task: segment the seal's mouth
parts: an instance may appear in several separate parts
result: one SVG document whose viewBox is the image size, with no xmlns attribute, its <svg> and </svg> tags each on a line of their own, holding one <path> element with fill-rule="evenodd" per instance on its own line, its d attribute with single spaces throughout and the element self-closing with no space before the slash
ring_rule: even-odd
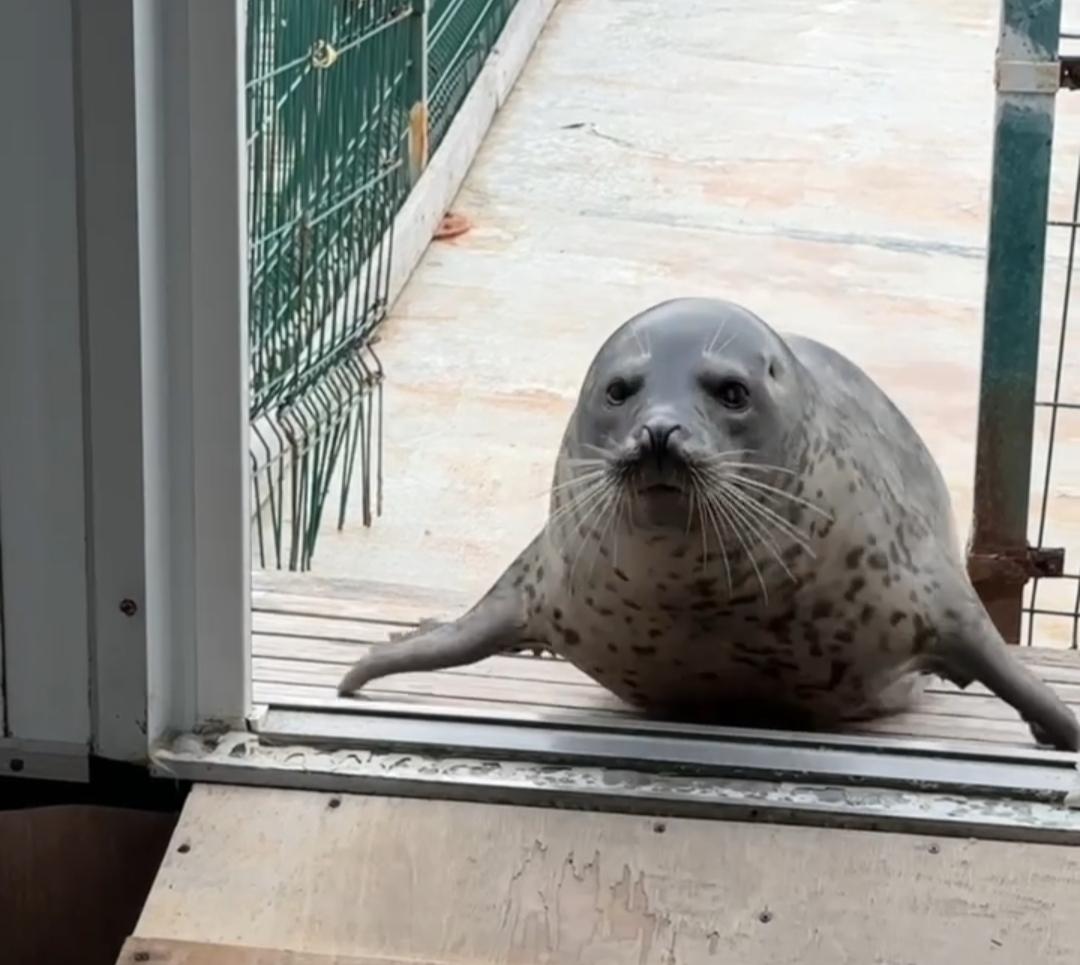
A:
<svg viewBox="0 0 1080 965">
<path fill-rule="evenodd" d="M 683 488 L 671 482 L 653 482 L 641 487 L 639 491 L 644 494 L 651 495 L 678 495 L 683 493 Z"/>
</svg>

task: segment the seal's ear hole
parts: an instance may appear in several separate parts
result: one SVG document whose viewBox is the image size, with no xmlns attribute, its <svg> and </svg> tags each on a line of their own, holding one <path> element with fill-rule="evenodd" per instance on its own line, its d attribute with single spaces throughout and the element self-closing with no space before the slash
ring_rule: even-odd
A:
<svg viewBox="0 0 1080 965">
<path fill-rule="evenodd" d="M 770 361 L 768 368 L 768 372 L 769 376 L 775 379 L 777 376 L 777 367 L 775 361 Z"/>
</svg>

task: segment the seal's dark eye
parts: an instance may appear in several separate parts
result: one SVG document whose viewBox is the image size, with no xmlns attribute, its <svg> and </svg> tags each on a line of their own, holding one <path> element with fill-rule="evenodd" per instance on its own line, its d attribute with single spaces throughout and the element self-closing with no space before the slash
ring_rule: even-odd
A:
<svg viewBox="0 0 1080 965">
<path fill-rule="evenodd" d="M 739 381 L 729 379 L 720 382 L 715 391 L 716 397 L 725 407 L 738 410 L 745 409 L 749 403 L 749 389 Z"/>
<path fill-rule="evenodd" d="M 620 405 L 632 394 L 633 390 L 629 383 L 625 380 L 620 378 L 616 378 L 607 387 L 606 394 L 608 401 L 613 405 Z"/>
</svg>

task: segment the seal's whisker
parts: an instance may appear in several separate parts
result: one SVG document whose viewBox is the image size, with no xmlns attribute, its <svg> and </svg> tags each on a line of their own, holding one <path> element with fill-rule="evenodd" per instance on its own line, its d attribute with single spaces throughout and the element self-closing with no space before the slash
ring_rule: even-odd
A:
<svg viewBox="0 0 1080 965">
<path fill-rule="evenodd" d="M 708 488 L 703 488 L 702 493 L 705 498 L 702 501 L 706 513 L 713 528 L 716 533 L 724 566 L 728 590 L 729 599 L 733 592 L 733 582 L 727 550 L 719 519 L 716 510 L 709 497 Z M 700 480 L 695 480 L 695 484 L 700 488 Z M 706 528 L 702 519 L 702 529 Z"/>
<path fill-rule="evenodd" d="M 569 489 L 575 486 L 581 486 L 598 479 L 602 478 L 608 474 L 609 470 L 605 469 L 598 469 L 588 473 L 583 473 L 570 479 L 564 481 L 553 485 L 540 495 L 549 495 Z"/>
<path fill-rule="evenodd" d="M 629 535 L 633 533 L 633 521 L 631 509 L 634 499 L 632 492 L 626 487 L 622 487 L 619 497 L 619 505 L 617 518 L 615 524 L 612 552 L 613 556 L 613 566 L 617 568 L 619 563 L 619 534 L 623 524 L 622 517 L 624 508 L 626 513 L 626 530 Z"/>
<path fill-rule="evenodd" d="M 702 571 L 706 570 L 708 565 L 708 552 L 707 529 L 704 508 L 704 501 L 700 496 L 696 499 L 702 539 Z"/>
<path fill-rule="evenodd" d="M 779 488 L 755 479 L 734 473 L 725 473 L 724 478 L 771 494 L 797 504 L 817 513 L 829 521 L 833 521 L 833 517 L 829 513 L 810 501 Z"/>
<path fill-rule="evenodd" d="M 594 573 L 597 560 L 600 555 L 600 551 L 608 538 L 609 534 L 613 534 L 613 560 L 617 566 L 618 526 L 618 522 L 621 517 L 622 506 L 624 499 L 625 487 L 619 486 L 609 504 L 609 508 L 605 509 L 598 524 L 602 526 L 598 536 L 590 570 L 590 576 Z"/>
<path fill-rule="evenodd" d="M 605 488 L 611 480 L 606 477 L 589 484 L 588 488 L 581 493 L 571 494 L 569 501 L 550 514 L 549 518 L 553 521 L 558 521 L 579 510 L 583 511 L 592 506 L 602 495 Z"/>
<path fill-rule="evenodd" d="M 724 316 L 721 320 L 709 341 L 706 345 L 703 354 L 707 355 L 711 354 L 715 345 L 726 328 L 728 319 Z"/>
<path fill-rule="evenodd" d="M 606 484 L 602 482 L 597 489 L 586 499 L 573 506 L 562 507 L 557 514 L 553 514 L 550 518 L 557 522 L 566 522 L 573 530 L 582 525 L 584 521 L 591 513 L 598 503 L 602 502 L 604 497 Z"/>
<path fill-rule="evenodd" d="M 734 342 L 738 334 L 739 333 L 732 333 L 732 335 L 717 349 L 711 354 L 720 355 Z"/>
<path fill-rule="evenodd" d="M 764 602 L 768 605 L 768 590 L 755 557 L 740 528 L 737 524 L 737 520 L 731 511 L 730 498 L 726 490 L 719 488 L 714 488 L 709 491 L 711 496 L 715 499 L 715 506 L 721 513 L 726 523 L 732 529 L 752 567 L 763 595 Z"/>
<path fill-rule="evenodd" d="M 643 357 L 647 359 L 651 357 L 651 349 L 648 348 L 642 338 L 637 326 L 631 327 L 631 333 L 641 350 Z"/>
<path fill-rule="evenodd" d="M 770 507 L 762 503 L 753 497 L 752 492 L 747 492 L 739 488 L 738 484 L 723 479 L 720 485 L 727 485 L 734 494 L 752 508 L 755 513 L 767 519 L 784 534 L 799 544 L 801 548 L 814 558 L 816 558 L 810 544 L 810 537 Z"/>
<path fill-rule="evenodd" d="M 778 554 L 778 549 L 761 517 L 756 511 L 758 507 L 731 486 L 722 486 L 718 488 L 728 497 L 728 505 L 731 512 L 741 520 L 750 536 L 757 542 L 765 544 L 766 548 L 774 555 Z"/>
<path fill-rule="evenodd" d="M 711 502 L 706 501 L 706 511 L 710 519 L 711 524 L 717 534 L 717 538 L 720 546 L 721 558 L 724 568 L 729 599 L 733 594 L 733 582 L 729 559 L 723 536 L 721 523 Z"/>
<path fill-rule="evenodd" d="M 729 494 L 734 497 L 742 512 L 743 517 L 752 533 L 763 543 L 791 581 L 796 583 L 797 580 L 783 559 L 780 550 L 775 541 L 769 534 L 767 524 L 767 518 L 756 514 L 761 505 L 755 503 L 744 495 L 733 490 L 729 490 Z"/>
<path fill-rule="evenodd" d="M 588 449 L 599 453 L 603 458 L 608 459 L 612 458 L 614 454 L 612 450 L 592 443 L 582 441 L 577 444 L 581 449 Z"/>
<path fill-rule="evenodd" d="M 802 474 L 797 471 L 785 467 L 761 463 L 752 463 L 731 461 L 724 459 L 709 461 L 709 468 L 721 467 L 725 469 L 754 470 L 767 473 L 777 473 L 797 477 Z"/>
<path fill-rule="evenodd" d="M 559 483 L 555 483 L 550 487 L 552 491 L 556 491 L 576 485 L 580 485 L 585 482 L 606 475 L 610 470 L 606 467 L 599 467 L 573 474 L 567 479 Z"/>
<path fill-rule="evenodd" d="M 569 466 L 591 465 L 596 466 L 606 465 L 608 461 L 607 458 L 597 457 L 566 457 L 563 462 Z"/>
<path fill-rule="evenodd" d="M 695 481 L 691 477 L 691 486 L 688 493 L 688 503 L 686 521 L 686 526 L 684 532 L 684 538 L 689 538 L 693 523 L 694 512 L 697 499 L 696 486 Z"/>
<path fill-rule="evenodd" d="M 799 546 L 811 559 L 816 559 L 817 555 L 810 544 L 807 536 L 800 531 L 791 527 L 789 523 L 781 518 L 769 513 L 761 503 L 734 488 L 729 488 L 729 494 L 750 512 L 753 516 L 791 542 Z"/>
<path fill-rule="evenodd" d="M 577 527 L 578 547 L 571 565 L 569 576 L 570 585 L 573 585 L 574 574 L 582 552 L 588 540 L 589 530 L 588 525 L 596 514 L 602 518 L 608 503 L 613 497 L 613 492 L 619 484 L 615 481 L 610 479 L 603 483 L 604 487 L 596 502 L 592 505 L 585 517 L 580 520 Z"/>
<path fill-rule="evenodd" d="M 746 448 L 742 448 L 724 451 L 696 457 L 695 461 L 704 464 L 708 464 L 725 460 L 727 457 L 737 455 L 747 455 L 752 454 L 759 450 Z"/>
<path fill-rule="evenodd" d="M 580 488 L 565 493 L 561 488 L 553 487 L 552 493 L 566 496 L 568 501 L 560 508 L 560 512 L 573 508 L 600 488 L 608 478 L 608 473 L 603 473 L 596 476 L 581 480 L 579 484 Z"/>
</svg>

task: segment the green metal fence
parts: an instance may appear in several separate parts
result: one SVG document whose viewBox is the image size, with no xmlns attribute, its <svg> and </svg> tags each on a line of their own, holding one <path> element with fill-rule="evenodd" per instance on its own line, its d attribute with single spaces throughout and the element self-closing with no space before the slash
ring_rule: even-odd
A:
<svg viewBox="0 0 1080 965">
<path fill-rule="evenodd" d="M 247 0 L 246 90 L 249 216 L 250 405 L 256 551 L 259 564 L 306 570 L 310 565 L 329 499 L 336 493 L 337 526 L 343 525 L 352 485 L 360 483 L 363 523 L 368 526 L 381 509 L 382 369 L 374 349 L 374 336 L 387 311 L 393 221 L 433 148 L 440 142 L 505 23 L 515 0 L 437 0 L 429 13 L 426 0 Z"/>
<path fill-rule="evenodd" d="M 457 111 L 483 66 L 518 0 L 432 0 L 429 16 L 428 75 L 432 150 L 438 146 Z"/>
</svg>

